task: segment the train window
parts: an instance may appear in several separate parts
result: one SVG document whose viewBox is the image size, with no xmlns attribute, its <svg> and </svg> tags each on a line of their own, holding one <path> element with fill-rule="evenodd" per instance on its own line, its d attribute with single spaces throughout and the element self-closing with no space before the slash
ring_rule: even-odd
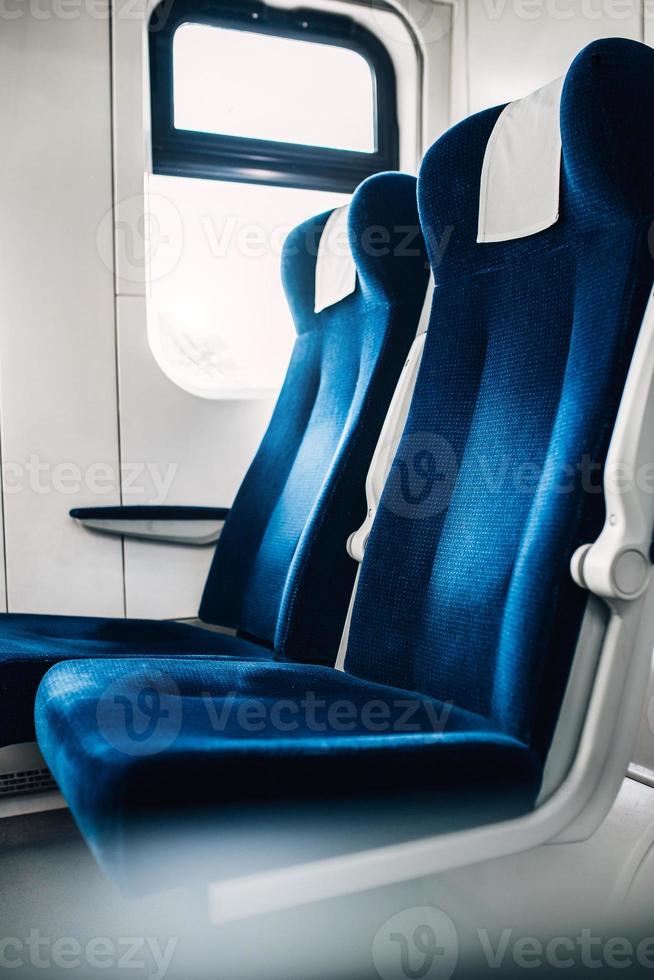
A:
<svg viewBox="0 0 654 980">
<path fill-rule="evenodd" d="M 369 174 L 398 167 L 399 155 L 395 74 L 389 54 L 375 35 L 347 17 L 310 10 L 283 10 L 252 3 L 212 9 L 194 0 L 178 0 L 165 19 L 154 16 L 149 24 L 153 169 L 155 173 L 350 192 Z M 266 88 L 262 90 L 260 78 L 266 77 Z"/>
<path fill-rule="evenodd" d="M 311 216 L 347 202 L 348 195 L 329 192 L 151 175 L 149 182 L 149 221 L 161 241 L 179 233 L 179 247 L 172 250 L 177 263 L 154 263 L 155 276 L 150 285 L 148 301 L 148 332 L 151 351 L 163 372 L 181 388 L 198 397 L 217 399 L 271 398 L 278 394 L 296 334 L 280 281 L 280 256 L 286 234 L 296 225 Z"/>
<path fill-rule="evenodd" d="M 399 167 L 395 80 L 389 54 L 373 34 L 345 17 L 305 10 L 284 11 L 257 5 L 211 7 L 194 0 L 176 0 L 163 19 L 154 14 L 150 26 L 150 49 L 153 171 L 149 178 L 150 224 L 161 241 L 179 235 L 176 264 L 153 265 L 148 311 L 149 342 L 158 365 L 178 386 L 202 398 L 273 398 L 282 383 L 295 332 L 281 286 L 278 263 L 284 239 L 293 226 L 314 215 L 347 202 L 354 188 L 371 173 Z"/>
<path fill-rule="evenodd" d="M 372 153 L 375 149 L 374 83 L 370 65 L 361 55 L 351 49 L 293 39 L 196 24 L 183 24 L 176 31 L 173 48 L 173 108 L 175 129 Z M 258 74 L 243 77 L 243 65 L 257 64 Z M 218 99 L 206 99 L 206 92 L 221 93 Z M 264 90 L 258 80 L 263 77 L 267 80 Z"/>
</svg>

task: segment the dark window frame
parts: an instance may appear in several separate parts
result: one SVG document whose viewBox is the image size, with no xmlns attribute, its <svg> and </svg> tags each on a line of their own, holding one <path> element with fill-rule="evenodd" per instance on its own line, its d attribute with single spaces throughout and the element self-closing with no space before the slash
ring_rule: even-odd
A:
<svg viewBox="0 0 654 980">
<path fill-rule="evenodd" d="M 165 0 L 154 11 L 149 24 L 149 41 L 153 172 L 159 174 L 352 193 L 362 180 L 374 173 L 399 168 L 399 134 L 397 120 L 397 89 L 394 69 L 389 53 L 375 35 L 348 17 L 304 8 L 284 10 L 256 2 L 225 0 Z M 363 56 L 370 67 L 373 83 L 375 122 L 375 151 L 370 153 L 183 130 L 174 128 L 173 46 L 176 29 L 186 23 L 228 28 L 349 48 Z"/>
</svg>

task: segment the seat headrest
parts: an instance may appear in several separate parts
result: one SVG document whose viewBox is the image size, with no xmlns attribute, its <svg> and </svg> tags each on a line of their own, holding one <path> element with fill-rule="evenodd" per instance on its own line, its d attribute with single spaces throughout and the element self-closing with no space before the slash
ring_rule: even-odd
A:
<svg viewBox="0 0 654 980">
<path fill-rule="evenodd" d="M 654 93 L 651 89 L 651 78 L 654 71 L 654 50 L 639 42 L 614 37 L 590 43 L 575 59 L 565 77 L 561 97 L 560 125 L 562 146 L 560 217 L 574 221 L 577 232 L 600 235 L 608 224 L 654 213 Z M 477 245 L 478 210 L 482 168 L 489 139 L 504 107 L 500 106 L 473 115 L 446 132 L 427 153 L 419 175 L 418 196 L 423 228 L 437 284 L 452 276 L 481 272 L 515 262 L 518 255 L 526 255 L 563 244 L 565 232 L 562 219 L 544 231 L 519 240 Z"/>
<path fill-rule="evenodd" d="M 322 317 L 331 315 L 360 288 L 367 300 L 387 303 L 406 300 L 408 274 L 415 275 L 415 262 L 424 262 L 424 247 L 418 215 L 415 176 L 387 171 L 366 179 L 356 190 L 349 205 L 307 220 L 287 235 L 282 254 L 282 282 L 297 330 L 301 333 L 316 328 Z M 346 223 L 349 251 L 344 245 Z M 425 283 L 427 279 L 427 267 L 425 263 Z"/>
<path fill-rule="evenodd" d="M 528 236 L 548 228 L 558 220 L 559 212 L 561 150 L 560 111 L 563 78 L 559 78 L 524 98 L 508 104 L 498 118 L 487 145 L 482 168 L 479 201 L 479 220 L 477 242 L 482 243 L 506 241 Z"/>
<path fill-rule="evenodd" d="M 371 300 L 387 302 L 406 302 L 407 276 L 415 276 L 415 262 L 424 261 L 424 246 L 418 213 L 416 177 L 404 173 L 384 172 L 367 178 L 355 192 L 350 204 L 348 222 L 349 240 L 361 287 Z M 425 288 L 429 267 L 425 263 Z"/>
<path fill-rule="evenodd" d="M 284 242 L 281 259 L 281 277 L 284 290 L 297 333 L 301 334 L 315 329 L 319 321 L 319 315 L 315 314 L 316 261 L 322 234 L 332 212 L 326 212 L 305 221 L 291 231 Z"/>
<path fill-rule="evenodd" d="M 589 44 L 575 59 L 566 77 L 561 108 L 561 127 L 563 138 L 563 163 L 572 204 L 579 208 L 583 200 L 589 222 L 599 228 L 605 221 L 650 214 L 654 211 L 654 93 L 651 82 L 654 65 L 654 49 L 640 42 L 619 38 L 608 38 Z"/>
</svg>

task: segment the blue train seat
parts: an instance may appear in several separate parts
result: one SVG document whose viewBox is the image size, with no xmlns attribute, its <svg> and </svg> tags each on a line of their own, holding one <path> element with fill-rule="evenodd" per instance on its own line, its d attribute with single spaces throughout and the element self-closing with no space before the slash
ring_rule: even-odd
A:
<svg viewBox="0 0 654 980">
<path fill-rule="evenodd" d="M 282 280 L 298 334 L 285 380 L 268 429 L 224 523 L 206 585 L 200 611 L 202 621 L 238 631 L 234 637 L 185 623 L 9 614 L 0 616 L 0 747 L 34 741 L 33 708 L 38 682 L 49 667 L 59 660 L 84 657 L 153 656 L 223 656 L 250 659 L 267 658 L 329 662 L 341 634 L 356 568 L 344 549 L 348 536 L 365 515 L 365 477 L 387 409 L 420 320 L 428 281 L 428 261 L 418 222 L 415 177 L 387 172 L 370 178 L 357 189 L 348 207 L 345 242 L 336 235 L 324 253 L 337 259 L 323 266 L 322 233 L 339 212 L 325 213 L 302 224 L 287 237 L 282 258 Z M 142 516 L 142 508 L 95 508 L 85 513 L 92 518 Z M 146 515 L 179 519 L 180 508 L 161 508 Z M 190 509 L 183 517 L 204 516 L 204 509 Z M 330 269 L 335 268 L 336 281 L 330 282 Z"/>
<path fill-rule="evenodd" d="M 176 842 L 204 821 L 222 870 L 234 871 L 228 852 L 236 829 L 258 828 L 264 864 L 275 860 L 276 831 L 305 812 L 318 850 L 331 829 L 364 827 L 369 847 L 386 812 L 389 838 L 437 828 L 442 814 L 470 804 L 479 823 L 501 810 L 511 816 L 534 808 L 588 598 L 571 578 L 570 560 L 578 547 L 597 538 L 605 520 L 603 494 L 589 492 L 581 463 L 603 464 L 654 275 L 648 237 L 654 213 L 654 50 L 634 42 L 612 39 L 592 43 L 579 54 L 566 76 L 560 103 L 561 162 L 559 203 L 550 227 L 512 239 L 478 242 L 480 184 L 485 155 L 503 107 L 480 112 L 446 132 L 427 153 L 418 181 L 419 212 L 436 282 L 430 324 L 407 424 L 363 556 L 342 671 L 325 666 L 271 663 L 215 663 L 179 660 L 83 661 L 56 665 L 42 681 L 37 700 L 38 742 L 87 841 L 107 871 L 123 886 L 140 867 L 157 828 L 169 831 Z M 252 854 L 244 846 L 232 860 L 244 871 Z M 421 826 L 411 816 L 415 801 L 424 803 Z"/>
</svg>

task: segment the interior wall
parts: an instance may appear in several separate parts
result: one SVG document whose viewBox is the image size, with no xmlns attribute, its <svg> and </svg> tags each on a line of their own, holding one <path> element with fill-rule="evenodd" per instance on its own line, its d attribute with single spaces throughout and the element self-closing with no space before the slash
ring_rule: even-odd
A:
<svg viewBox="0 0 654 980">
<path fill-rule="evenodd" d="M 142 469 L 138 499 L 124 492 L 125 503 L 159 499 L 147 464 L 163 479 L 175 467 L 166 502 L 229 504 L 269 415 L 270 404 L 206 403 L 182 393 L 156 369 L 147 344 L 145 255 L 138 256 L 144 241 L 131 233 L 148 165 L 147 95 L 143 87 L 145 5 L 129 0 L 115 4 L 112 45 L 108 17 L 101 4 L 71 4 L 64 10 L 58 0 L 40 0 L 37 11 L 17 6 L 0 30 L 0 117 L 8 134 L 0 160 L 3 218 L 0 228 L 0 415 L 3 491 L 7 576 L 0 538 L 0 610 L 24 611 L 120 615 L 124 611 L 121 543 L 87 533 L 67 518 L 73 505 L 118 503 L 120 496 L 117 386 L 120 390 L 122 462 Z M 424 150 L 450 122 L 470 111 L 520 96 L 562 73 L 582 45 L 599 36 L 618 35 L 654 42 L 654 8 L 643 0 L 461 0 L 454 4 L 402 1 L 397 3 L 419 38 L 424 74 L 422 130 L 403 142 L 403 167 L 413 169 L 410 143 Z M 211 552 L 129 542 L 124 549 L 129 613 L 136 615 L 190 615 L 194 613 Z M 363 7 L 363 15 L 397 44 L 399 38 L 389 19 Z M 115 198 L 116 278 L 111 207 Z M 112 72 L 113 90 L 114 187 L 112 196 Z M 403 95 L 403 120 L 411 104 Z"/>
<path fill-rule="evenodd" d="M 643 27 L 644 31 L 644 42 L 651 46 L 654 46 L 654 5 L 648 0 L 644 0 L 644 23 Z"/>
<path fill-rule="evenodd" d="M 108 16 L 99 5 L 39 0 L 39 5 L 12 5 L 3 17 L 0 32 L 0 120 L 5 137 L 0 158 L 1 221 L 0 226 L 0 404 L 8 603 L 10 611 L 123 614 L 121 542 L 88 534 L 67 517 L 71 506 L 118 502 L 119 463 L 116 419 L 115 332 L 112 280 L 113 224 L 111 209 L 110 33 Z"/>
<path fill-rule="evenodd" d="M 122 492 L 126 504 L 147 502 L 194 505 L 230 506 L 273 407 L 269 399 L 237 402 L 212 401 L 195 397 L 173 384 L 156 364 L 147 339 L 145 298 L 120 296 L 118 300 L 118 321 L 122 455 L 125 470 L 142 473 L 136 497 L 132 495 L 126 481 Z M 125 539 L 125 587 L 127 610 L 129 616 L 158 618 L 196 616 L 213 549 L 205 547 L 190 547 Z"/>
<path fill-rule="evenodd" d="M 416 4 L 415 0 L 403 0 L 401 6 L 405 15 L 412 23 L 420 44 L 423 66 L 423 82 L 420 94 L 422 118 L 422 137 L 416 174 L 423 155 L 430 146 L 450 125 L 454 92 L 452 83 L 459 33 L 455 26 L 459 8 L 456 3 L 444 2 L 428 2 Z"/>
<path fill-rule="evenodd" d="M 576 54 L 586 44 L 599 37 L 620 36 L 643 41 L 646 27 L 650 44 L 653 34 L 651 16 L 646 18 L 646 2 L 649 15 L 654 15 L 654 8 L 645 0 L 460 0 L 463 7 L 467 52 L 465 72 L 459 72 L 457 77 L 458 105 L 457 117 L 521 97 L 564 73 Z"/>
<path fill-rule="evenodd" d="M 137 218 L 143 214 L 143 188 L 149 166 L 149 113 L 146 84 L 147 58 L 145 25 L 153 4 L 150 0 L 117 0 L 113 13 L 114 136 L 116 221 L 118 227 L 116 293 L 118 316 L 118 374 L 121 451 L 124 464 L 153 465 L 160 474 L 174 469 L 174 477 L 163 501 L 151 485 L 141 499 L 128 498 L 123 486 L 124 503 L 157 502 L 229 506 L 262 435 L 272 408 L 272 400 L 237 401 L 201 399 L 181 390 L 156 366 L 147 338 L 148 267 L 155 258 L 145 255 Z M 125 540 L 126 614 L 135 616 L 182 617 L 195 616 L 212 550 Z M 401 155 L 403 169 L 416 172 L 421 146 L 419 89 L 419 63 L 411 34 L 392 14 L 364 6 L 346 9 L 381 36 L 391 48 L 399 81 L 399 100 L 403 123 Z M 428 117 L 432 129 L 442 130 L 447 125 L 449 88 L 450 5 L 438 4 L 431 22 L 430 46 L 436 55 L 430 59 L 430 77 L 438 95 L 430 101 Z M 343 11 L 344 5 L 328 0 L 318 0 L 315 5 Z M 160 228 L 171 241 L 176 237 Z"/>
<path fill-rule="evenodd" d="M 117 0 L 113 8 L 114 191 L 117 227 L 125 230 L 116 240 L 116 294 L 118 341 L 117 353 L 121 455 L 125 469 L 144 474 L 134 489 L 124 479 L 121 493 L 125 504 L 141 503 L 230 506 L 272 410 L 272 400 L 264 399 L 246 403 L 200 399 L 180 389 L 158 368 L 149 346 L 147 331 L 147 298 L 152 255 L 147 255 L 143 232 L 144 186 L 150 168 L 148 91 L 144 83 L 147 66 L 147 39 L 145 27 L 153 4 L 145 0 Z M 126 540 L 124 544 L 126 612 L 128 616 L 162 618 L 196 617 L 213 549 Z M 164 248 L 181 244 L 174 224 L 180 218 L 171 210 L 171 227 L 160 228 Z"/>
</svg>

